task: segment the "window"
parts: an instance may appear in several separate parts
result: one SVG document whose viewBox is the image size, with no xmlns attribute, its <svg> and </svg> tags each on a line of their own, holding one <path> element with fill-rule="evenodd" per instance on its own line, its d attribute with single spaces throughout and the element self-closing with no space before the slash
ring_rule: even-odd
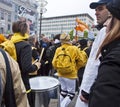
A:
<svg viewBox="0 0 120 107">
<path fill-rule="evenodd" d="M 8 14 L 8 21 L 11 22 L 11 14 Z"/>
<path fill-rule="evenodd" d="M 4 17 L 4 12 L 1 11 L 1 18 L 3 21 Z"/>
<path fill-rule="evenodd" d="M 11 27 L 9 23 L 8 26 L 8 31 L 10 31 Z"/>
<path fill-rule="evenodd" d="M 18 7 L 19 6 L 15 5 L 15 10 L 16 14 L 18 11 Z"/>
<path fill-rule="evenodd" d="M 18 18 L 17 14 L 16 16 L 15 14 L 14 20 L 17 20 Z"/>
</svg>

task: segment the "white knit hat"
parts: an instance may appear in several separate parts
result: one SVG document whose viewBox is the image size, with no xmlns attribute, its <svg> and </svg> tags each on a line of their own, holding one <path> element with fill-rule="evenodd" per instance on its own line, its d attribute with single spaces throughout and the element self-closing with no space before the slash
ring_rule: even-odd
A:
<svg viewBox="0 0 120 107">
<path fill-rule="evenodd" d="M 66 43 L 71 44 L 70 35 L 65 33 L 64 33 L 60 35 L 60 39 L 61 43 Z"/>
</svg>

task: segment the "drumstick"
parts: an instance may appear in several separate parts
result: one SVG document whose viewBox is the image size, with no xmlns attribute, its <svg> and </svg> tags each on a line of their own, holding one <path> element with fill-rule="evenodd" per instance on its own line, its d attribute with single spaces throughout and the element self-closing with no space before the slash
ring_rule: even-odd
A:
<svg viewBox="0 0 120 107">
<path fill-rule="evenodd" d="M 38 59 L 37 59 L 31 64 L 36 64 L 34 63 L 38 62 Z"/>
<path fill-rule="evenodd" d="M 44 49 L 43 47 L 40 55 L 39 62 L 41 61 L 43 55 Z"/>
</svg>

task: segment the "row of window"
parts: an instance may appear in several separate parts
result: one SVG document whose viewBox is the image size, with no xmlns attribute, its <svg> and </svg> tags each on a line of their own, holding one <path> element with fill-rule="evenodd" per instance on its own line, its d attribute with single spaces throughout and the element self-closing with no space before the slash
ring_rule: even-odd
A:
<svg viewBox="0 0 120 107">
<path fill-rule="evenodd" d="M 57 27 L 55 26 L 60 27 L 64 27 L 75 26 L 77 24 L 73 23 L 66 23 L 62 24 L 64 23 L 60 24 L 62 23 L 59 23 L 55 24 L 45 24 L 47 25 L 43 24 L 42 23 L 42 27 Z"/>
<path fill-rule="evenodd" d="M 55 20 L 47 20 L 49 21 L 45 20 L 42 20 L 43 25 L 44 24 L 53 23 L 64 23 L 75 22 L 76 17 L 75 19 L 70 19 L 72 20 L 67 19 L 66 21 L 66 19 L 60 20 L 62 19 L 57 20 L 53 19 Z M 84 19 L 81 19 L 81 21 L 86 22 L 86 21 L 85 17 Z"/>
<path fill-rule="evenodd" d="M 9 13 L 4 12 L 6 11 L 0 10 L 0 20 L 6 20 L 7 17 L 7 21 L 10 22 L 11 22 L 11 14 Z"/>
<path fill-rule="evenodd" d="M 54 31 L 61 30 L 59 31 L 64 30 L 71 30 L 75 28 L 73 27 L 60 27 L 62 28 L 57 27 L 55 28 L 42 28 L 42 31 L 52 31 L 50 30 Z"/>
</svg>

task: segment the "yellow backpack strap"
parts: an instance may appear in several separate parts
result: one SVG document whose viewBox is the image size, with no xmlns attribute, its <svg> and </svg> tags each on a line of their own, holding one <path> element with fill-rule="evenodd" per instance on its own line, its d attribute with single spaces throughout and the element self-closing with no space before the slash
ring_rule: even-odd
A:
<svg viewBox="0 0 120 107">
<path fill-rule="evenodd" d="M 86 56 L 86 59 L 88 59 L 88 54 L 87 56 L 86 50 L 89 48 L 87 47 L 86 47 L 82 50 Z"/>
<path fill-rule="evenodd" d="M 82 50 L 84 51 L 88 49 L 88 47 L 86 47 Z"/>
<path fill-rule="evenodd" d="M 31 92 L 31 89 L 30 89 L 26 91 L 27 94 Z"/>
</svg>

